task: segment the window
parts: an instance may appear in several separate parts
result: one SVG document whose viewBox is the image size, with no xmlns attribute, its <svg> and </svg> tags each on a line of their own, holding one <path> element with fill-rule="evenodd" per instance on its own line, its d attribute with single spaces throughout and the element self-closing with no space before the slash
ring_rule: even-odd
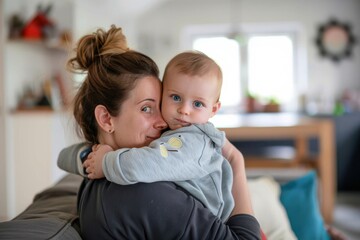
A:
<svg viewBox="0 0 360 240">
<path fill-rule="evenodd" d="M 293 63 L 293 48 L 291 39 L 287 36 L 282 35 L 278 36 L 260 36 L 250 37 L 248 41 L 248 45 L 247 49 L 248 53 L 248 92 L 253 95 L 257 96 L 264 102 L 268 101 L 271 99 L 284 104 L 289 103 L 294 95 Z"/>
<path fill-rule="evenodd" d="M 241 88 L 239 78 L 240 80 L 240 56 L 239 52 L 240 52 L 239 44 L 234 40 L 223 37 L 213 37 L 209 38 L 199 38 L 194 41 L 193 48 L 203 52 L 213 59 L 218 63 L 222 70 L 223 75 L 223 79 L 222 92 L 220 97 L 220 101 L 222 104 L 222 108 L 239 106 L 241 101 L 241 97 L 240 90 Z"/>
<path fill-rule="evenodd" d="M 241 37 L 229 38 L 227 32 L 215 33 L 210 31 L 198 33 L 194 31 L 189 38 L 193 49 L 200 50 L 218 62 L 223 72 L 223 84 L 222 93 L 220 99 L 222 103 L 222 111 L 233 112 L 244 111 L 245 97 L 250 94 L 256 97 L 261 103 L 265 104 L 271 101 L 276 101 L 280 104 L 283 111 L 291 110 L 296 110 L 298 89 L 296 79 L 294 67 L 295 65 L 295 46 L 294 33 L 290 31 L 277 31 L 272 33 L 267 30 L 262 33 L 258 31 L 255 34 L 250 31 L 242 33 Z"/>
</svg>

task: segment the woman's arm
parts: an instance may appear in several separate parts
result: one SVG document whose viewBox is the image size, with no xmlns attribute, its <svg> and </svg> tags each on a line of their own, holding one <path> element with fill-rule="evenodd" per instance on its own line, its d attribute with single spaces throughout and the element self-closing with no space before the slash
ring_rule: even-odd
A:
<svg viewBox="0 0 360 240">
<path fill-rule="evenodd" d="M 87 176 L 83 169 L 82 164 L 81 157 L 80 155 L 85 152 L 88 153 L 91 149 L 86 143 L 78 143 L 80 144 L 75 144 L 65 148 L 61 150 L 58 157 L 57 164 L 59 168 L 65 171 L 83 176 Z M 89 150 L 89 151 L 85 151 L 85 150 Z"/>
<path fill-rule="evenodd" d="M 232 192 L 235 203 L 235 206 L 232 212 L 231 216 L 238 214 L 249 214 L 253 215 L 253 212 L 250 195 L 248 188 L 243 155 L 241 153 L 228 139 L 225 139 L 225 143 L 222 151 L 223 155 L 229 162 L 232 168 L 233 172 L 233 183 Z"/>
</svg>

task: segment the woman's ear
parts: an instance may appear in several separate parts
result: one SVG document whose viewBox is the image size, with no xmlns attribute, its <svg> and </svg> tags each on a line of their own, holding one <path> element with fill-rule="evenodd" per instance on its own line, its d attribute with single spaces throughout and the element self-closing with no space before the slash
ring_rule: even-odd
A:
<svg viewBox="0 0 360 240">
<path fill-rule="evenodd" d="M 97 105 L 95 109 L 95 116 L 97 123 L 102 130 L 106 132 L 112 133 L 114 131 L 111 119 L 111 116 L 106 107 L 102 105 Z"/>
</svg>

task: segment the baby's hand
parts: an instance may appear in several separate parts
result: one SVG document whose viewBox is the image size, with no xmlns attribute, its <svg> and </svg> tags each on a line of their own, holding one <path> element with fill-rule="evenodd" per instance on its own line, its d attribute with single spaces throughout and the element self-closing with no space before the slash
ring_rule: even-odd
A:
<svg viewBox="0 0 360 240">
<path fill-rule="evenodd" d="M 87 158 L 83 164 L 83 166 L 88 174 L 88 178 L 93 179 L 99 179 L 105 177 L 103 171 L 102 167 L 102 163 L 104 156 L 107 152 L 113 151 L 113 150 L 109 145 L 97 144 L 99 145 L 94 145 L 92 148 L 92 152 L 89 154 Z"/>
</svg>

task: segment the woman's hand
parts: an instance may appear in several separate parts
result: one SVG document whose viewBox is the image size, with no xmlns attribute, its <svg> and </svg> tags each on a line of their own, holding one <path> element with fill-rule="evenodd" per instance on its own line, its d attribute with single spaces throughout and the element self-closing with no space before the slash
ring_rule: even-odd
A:
<svg viewBox="0 0 360 240">
<path fill-rule="evenodd" d="M 107 152 L 113 151 L 113 149 L 108 145 L 100 144 L 96 144 L 98 145 L 93 145 L 92 150 L 92 151 L 88 156 L 86 160 L 84 161 L 83 166 L 88 174 L 88 178 L 91 179 L 99 179 L 105 177 L 102 166 L 102 164 L 104 157 Z"/>
</svg>

